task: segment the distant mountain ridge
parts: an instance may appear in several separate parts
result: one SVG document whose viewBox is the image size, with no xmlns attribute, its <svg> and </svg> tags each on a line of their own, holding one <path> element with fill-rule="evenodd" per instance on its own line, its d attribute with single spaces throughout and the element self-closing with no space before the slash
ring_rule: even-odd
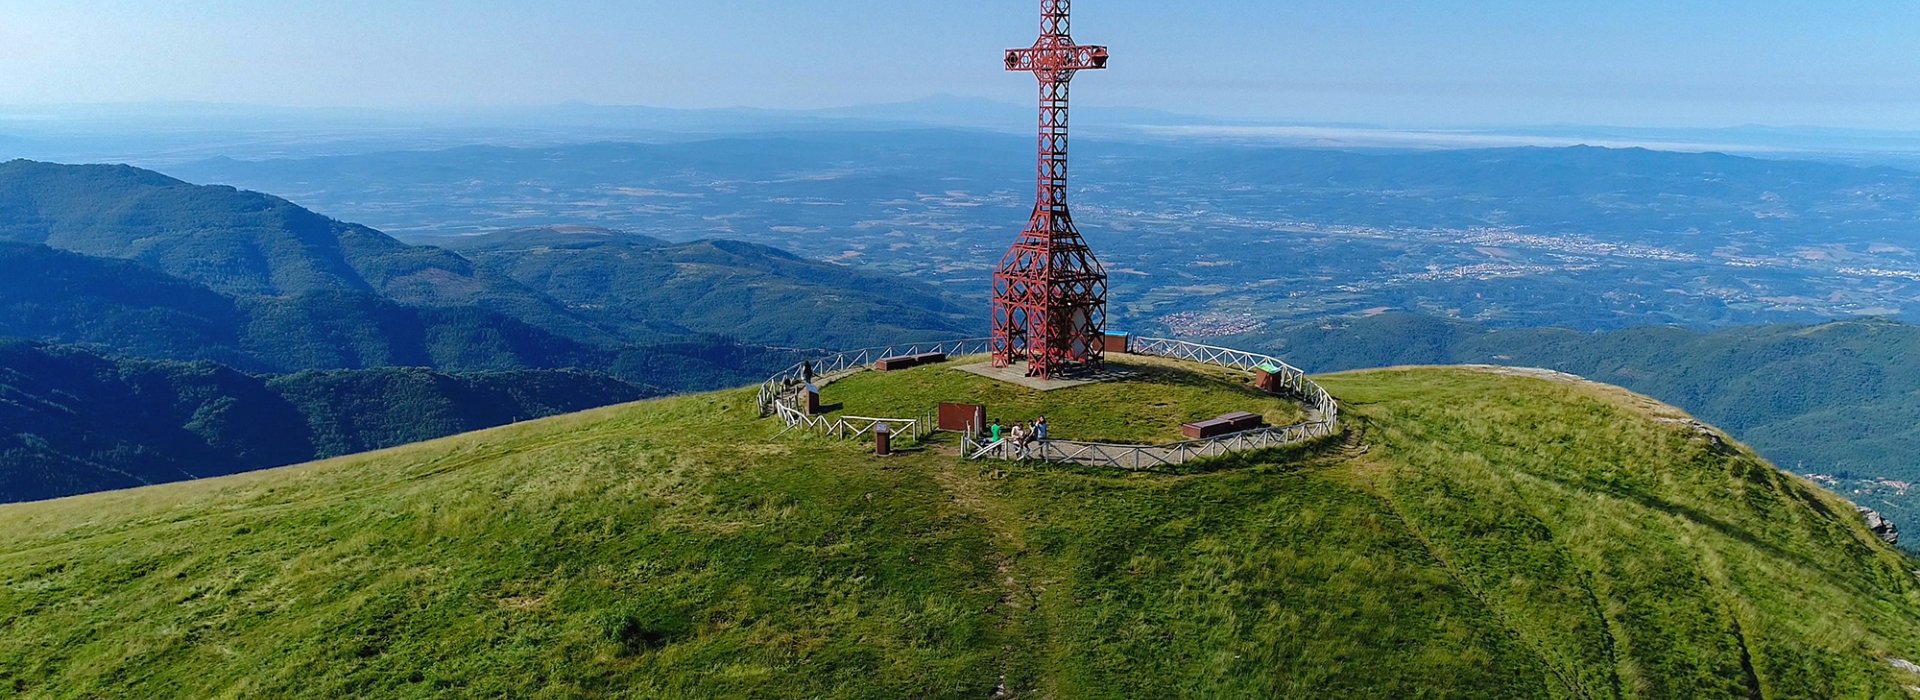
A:
<svg viewBox="0 0 1920 700">
<path fill-rule="evenodd" d="M 493 311 L 472 307 L 410 307 L 375 294 L 348 290 L 312 291 L 286 297 L 233 297 L 134 262 L 69 253 L 37 245 L 0 242 L 0 335 L 94 347 L 110 353 L 162 359 L 215 361 L 251 371 L 288 372 L 310 369 L 347 369 L 397 365 L 477 370 L 594 365 L 607 351 Z"/>
<path fill-rule="evenodd" d="M 532 322 L 576 339 L 589 342 L 612 340 L 608 333 L 576 319 L 537 294 L 509 280 L 475 269 L 469 261 L 443 250 L 405 244 L 370 228 L 331 220 L 276 197 L 227 187 L 194 185 L 156 173 L 126 166 L 68 166 L 16 160 L 0 164 L 0 241 L 39 244 L 87 255 L 138 261 L 164 273 L 206 285 L 217 292 L 238 297 L 285 297 L 319 293 L 369 294 L 412 306 L 477 306 Z"/>
<path fill-rule="evenodd" d="M 731 334 L 779 345 L 844 348 L 883 343 L 950 338 L 977 332 L 974 318 L 930 286 L 897 276 L 808 260 L 769 246 L 729 240 L 706 240 L 678 244 L 604 229 L 537 227 L 470 236 L 448 236 L 425 239 L 469 257 L 484 267 L 561 301 L 577 313 L 615 327 L 678 328 L 694 332 Z"/>
<path fill-rule="evenodd" d="M 1823 162 L 1593 147 L 1367 151 L 1284 147 L 1201 139 L 1130 142 L 1093 140 L 1078 143 L 1083 231 L 1112 271 L 1116 322 L 1135 331 L 1186 314 L 1222 309 L 1298 321 L 1394 307 L 1510 325 L 1611 329 L 1662 322 L 1714 326 L 1809 322 L 1868 313 L 1920 319 L 1920 172 Z M 989 270 L 1030 210 L 1031 140 L 997 133 L 924 130 L 857 133 L 762 134 L 700 141 L 475 147 L 300 159 L 210 162 L 183 166 L 198 179 L 285 192 L 411 236 L 494 231 L 504 210 L 526 224 L 585 223 L 677 241 L 706 236 L 766 243 L 811 258 L 903 274 L 962 295 L 979 295 Z"/>
<path fill-rule="evenodd" d="M 261 468 L 390 446 L 673 391 L 708 389 L 751 382 L 792 361 L 791 352 L 764 346 L 866 345 L 909 337 L 952 337 L 964 326 L 939 295 L 919 283 L 807 260 L 764 246 L 718 241 L 678 245 L 581 226 L 514 231 L 460 241 L 480 263 L 444 248 L 406 244 L 367 227 L 337 222 L 268 195 L 194 184 L 125 166 L 68 166 L 15 161 L 0 164 L 0 340 L 0 364 L 0 500 L 45 498 Z"/>
<path fill-rule="evenodd" d="M 407 365 L 466 371 L 572 367 L 662 366 L 628 357 L 638 348 L 680 347 L 721 337 L 772 345 L 863 345 L 892 341 L 900 335 L 957 336 L 966 325 L 938 294 L 913 281 L 809 261 L 763 246 L 717 242 L 682 246 L 585 227 L 559 227 L 445 241 L 472 249 L 483 265 L 446 248 L 405 244 L 370 228 L 330 220 L 278 198 L 226 187 L 192 185 L 157 173 L 121 166 L 72 166 L 16 161 L 0 164 L 0 264 L 0 333 L 133 356 L 221 362 L 249 371 L 272 372 Z M 811 308 L 801 300 L 824 297 L 830 289 L 844 301 Z M 696 386 L 665 377 L 630 378 L 672 388 Z M 514 276 L 542 284 L 537 290 Z"/>
</svg>

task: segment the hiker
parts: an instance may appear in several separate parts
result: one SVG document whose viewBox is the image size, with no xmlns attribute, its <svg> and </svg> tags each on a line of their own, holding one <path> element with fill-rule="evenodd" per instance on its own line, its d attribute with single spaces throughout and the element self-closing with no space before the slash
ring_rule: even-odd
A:
<svg viewBox="0 0 1920 700">
<path fill-rule="evenodd" d="M 814 380 L 814 369 L 810 360 L 803 363 L 803 375 L 805 383 L 812 384 Z"/>
<path fill-rule="evenodd" d="M 1035 423 L 1032 427 L 1025 429 L 1020 443 L 1023 454 L 1032 454 L 1032 450 L 1035 444 L 1039 439 L 1040 423 Z"/>
<path fill-rule="evenodd" d="M 994 420 L 990 427 L 990 435 L 989 444 L 998 443 L 1001 439 L 1003 428 L 999 420 Z"/>
<path fill-rule="evenodd" d="M 1009 444 L 1013 446 L 1020 458 L 1024 459 L 1025 445 L 1028 435 L 1023 423 L 1016 423 L 1012 426 L 1010 434 Z"/>
<path fill-rule="evenodd" d="M 1036 420 L 1034 426 L 1035 439 L 1041 442 L 1045 442 L 1048 438 L 1049 432 L 1047 420 L 1045 416 L 1039 416 Z"/>
</svg>

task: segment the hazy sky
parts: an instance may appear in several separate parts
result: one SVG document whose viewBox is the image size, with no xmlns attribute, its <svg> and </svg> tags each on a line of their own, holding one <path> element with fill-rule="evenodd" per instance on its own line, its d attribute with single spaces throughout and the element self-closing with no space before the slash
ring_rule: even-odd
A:
<svg viewBox="0 0 1920 700">
<path fill-rule="evenodd" d="M 296 106 L 426 107 L 575 101 L 666 106 L 820 107 L 913 99 L 939 93 L 1030 101 L 1032 79 L 1000 72 L 999 50 L 1032 42 L 1038 20 L 1035 0 L 518 0 L 0 0 L 0 104 L 42 104 L 186 100 Z M 1216 0 L 1082 0 L 1076 4 L 1076 37 L 1114 48 L 1113 71 L 1082 77 L 1075 98 L 1086 104 L 1139 106 L 1206 114 L 1411 125 L 1561 123 L 1698 126 L 1756 123 L 1920 128 L 1920 0 Z"/>
</svg>

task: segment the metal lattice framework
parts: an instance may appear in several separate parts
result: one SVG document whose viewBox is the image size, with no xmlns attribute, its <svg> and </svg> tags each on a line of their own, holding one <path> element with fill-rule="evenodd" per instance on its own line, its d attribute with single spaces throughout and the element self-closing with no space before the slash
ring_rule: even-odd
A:
<svg viewBox="0 0 1920 700">
<path fill-rule="evenodd" d="M 1035 208 L 1025 231 L 1003 258 L 994 276 L 993 315 L 993 354 L 996 365 L 1003 367 L 1026 361 L 1033 375 L 1047 380 L 1070 366 L 1100 365 L 1104 354 L 1102 342 L 1106 316 L 1107 274 L 1074 225 L 1068 206 L 1069 85 L 1078 71 L 1106 69 L 1110 52 L 1103 46 L 1076 46 L 1070 34 L 1070 0 L 1041 0 L 1041 36 L 1031 48 L 1007 50 L 1004 64 L 1009 71 L 1034 73 L 1040 85 L 1038 179 Z"/>
</svg>

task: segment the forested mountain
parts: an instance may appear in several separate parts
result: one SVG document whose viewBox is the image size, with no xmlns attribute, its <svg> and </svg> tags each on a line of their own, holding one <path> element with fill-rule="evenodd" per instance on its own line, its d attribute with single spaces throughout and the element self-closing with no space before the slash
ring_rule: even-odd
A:
<svg viewBox="0 0 1920 700">
<path fill-rule="evenodd" d="M 251 371 L 287 372 L 314 369 L 348 369 L 400 365 L 468 371 L 537 367 L 604 366 L 612 352 L 482 307 L 411 307 L 374 294 L 349 290 L 313 291 L 287 296 L 229 296 L 137 263 L 58 251 L 39 245 L 0 243 L 0 335 L 87 346 L 118 354 L 163 359 L 215 361 Z"/>
<path fill-rule="evenodd" d="M 0 357 L 0 436 L 0 499 L 39 498 L 239 471 L 388 446 L 670 391 L 702 390 L 749 383 L 794 360 L 770 345 L 825 346 L 960 335 L 966 326 L 937 293 L 918 283 L 805 260 L 762 246 L 717 241 L 680 245 L 600 231 L 557 229 L 509 232 L 460 241 L 483 265 L 441 247 L 406 245 L 370 228 L 330 220 L 272 196 L 198 185 L 123 166 L 67 166 L 15 161 L 0 165 L 0 338 L 17 338 Z"/>
<path fill-rule="evenodd" d="M 1920 464 L 1912 447 L 1920 440 L 1920 327 L 1892 321 L 1866 320 L 1807 326 L 1781 325 L 1703 331 L 1662 326 L 1595 333 L 1555 329 L 1496 329 L 1422 316 L 1392 314 L 1291 326 L 1234 341 L 1268 347 L 1316 372 L 1410 364 L 1480 363 L 1550 368 L 1626 387 L 1674 404 L 1725 428 L 1791 472 L 1834 476 L 1845 483 L 1829 484 L 1859 502 L 1887 513 L 1899 522 L 1920 525 L 1920 494 L 1898 484 L 1920 484 Z"/>
<path fill-rule="evenodd" d="M 75 166 L 15 161 L 0 164 L 0 241 L 34 243 L 93 256 L 135 260 L 161 272 L 205 285 L 217 292 L 238 297 L 284 297 L 320 293 L 368 294 L 411 306 L 469 306 L 489 309 L 585 341 L 610 340 L 603 331 L 572 317 L 552 301 L 505 278 L 475 268 L 472 263 L 445 250 L 404 244 L 374 229 L 328 219 L 277 197 L 220 186 L 199 186 L 128 166 Z"/>
<path fill-rule="evenodd" d="M 975 330 L 970 318 L 930 286 L 906 278 L 802 259 L 775 248 L 729 241 L 675 244 L 596 229 L 554 227 L 432 239 L 436 245 L 408 245 L 370 228 L 334 221 L 275 197 L 218 186 L 199 186 L 126 166 L 72 166 L 14 161 L 0 164 L 0 263 L 0 306 L 29 315 L 8 333 L 49 341 L 95 344 L 109 351 L 182 359 L 209 359 L 269 371 L 417 364 L 453 369 L 496 369 L 594 364 L 580 358 L 587 348 L 604 351 L 712 334 L 764 345 L 846 346 L 959 335 Z"/>
<path fill-rule="evenodd" d="M 333 221 L 277 198 L 223 187 L 204 187 L 124 166 L 67 166 L 13 160 L 0 169 L 0 335 L 84 346 L 111 354 L 220 363 L 257 374 L 410 365 L 460 372 L 573 367 L 617 373 L 622 379 L 680 391 L 741 383 L 781 360 L 758 346 L 845 346 L 964 334 L 971 327 L 937 292 L 918 282 L 806 260 L 763 246 L 717 241 L 680 245 L 600 231 L 553 228 L 446 241 L 485 261 L 483 265 L 441 247 L 408 245 L 365 227 Z"/>
<path fill-rule="evenodd" d="M 241 337 L 249 324 L 239 301 L 195 283 L 170 276 L 134 262 L 86 256 L 34 244 L 0 243 L 0 335 L 85 345 L 145 357 L 216 360 L 236 364 L 249 364 Z"/>
<path fill-rule="evenodd" d="M 254 377 L 219 365 L 112 358 L 81 350 L 17 341 L 0 341 L 0 456 L 0 501 L 31 500 L 233 473 L 406 444 L 487 427 L 644 398 L 659 393 L 605 376 L 574 371 L 527 371 L 457 374 L 403 368 L 307 373 L 276 377 Z"/>
<path fill-rule="evenodd" d="M 912 340 L 949 338 L 980 331 L 969 315 L 928 285 L 901 277 L 803 259 L 773 247 L 735 241 L 712 240 L 678 244 L 601 229 L 570 227 L 546 227 L 503 231 L 480 236 L 453 236 L 425 239 L 462 253 L 481 265 L 563 302 L 576 313 L 631 332 L 677 329 L 728 334 L 779 345 L 839 348 Z"/>
</svg>

